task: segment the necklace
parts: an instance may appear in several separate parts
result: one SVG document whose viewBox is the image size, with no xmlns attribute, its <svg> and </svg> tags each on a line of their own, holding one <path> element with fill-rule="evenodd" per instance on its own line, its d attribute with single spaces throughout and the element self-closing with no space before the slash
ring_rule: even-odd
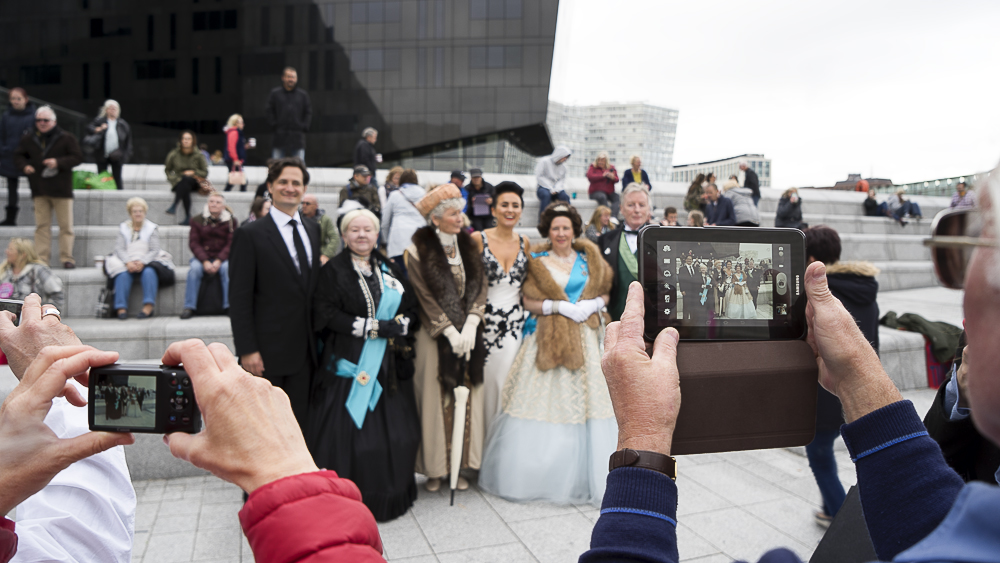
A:
<svg viewBox="0 0 1000 563">
<path fill-rule="evenodd" d="M 352 262 L 357 271 L 367 277 L 371 276 L 372 272 L 371 265 L 368 258 L 360 256 L 352 252 L 351 254 Z"/>
<path fill-rule="evenodd" d="M 554 252 L 550 254 L 560 261 L 564 263 L 571 264 L 575 263 L 576 259 L 576 253 L 574 252 L 567 256 L 562 256 L 557 254 Z"/>
</svg>

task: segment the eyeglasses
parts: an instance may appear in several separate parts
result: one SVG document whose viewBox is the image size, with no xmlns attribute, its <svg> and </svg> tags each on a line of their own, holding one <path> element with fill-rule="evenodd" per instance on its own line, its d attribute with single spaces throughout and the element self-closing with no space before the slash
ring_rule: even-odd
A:
<svg viewBox="0 0 1000 563">
<path fill-rule="evenodd" d="M 36 118 L 35 121 L 37 123 L 45 123 L 54 121 L 52 119 Z"/>
<path fill-rule="evenodd" d="M 979 238 L 983 227 L 983 216 L 978 208 L 966 208 L 943 210 L 936 215 L 931 225 L 931 237 L 923 241 L 924 245 L 930 247 L 932 258 L 938 278 L 945 287 L 953 289 L 964 289 L 966 271 L 974 249 L 978 247 L 998 247 L 997 240 Z"/>
</svg>

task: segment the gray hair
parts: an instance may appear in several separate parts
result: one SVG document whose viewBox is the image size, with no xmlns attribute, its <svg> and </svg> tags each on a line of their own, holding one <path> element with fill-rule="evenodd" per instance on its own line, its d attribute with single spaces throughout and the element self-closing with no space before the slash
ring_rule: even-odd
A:
<svg viewBox="0 0 1000 563">
<path fill-rule="evenodd" d="M 378 132 L 375 128 L 369 127 L 364 129 L 362 133 L 362 137 L 366 139 L 370 136 L 377 134 Z"/>
<path fill-rule="evenodd" d="M 37 117 L 44 113 L 51 115 L 53 123 L 57 123 L 57 118 L 56 114 L 54 110 L 51 106 L 45 105 L 40 107 L 36 110 L 35 115 Z"/>
<path fill-rule="evenodd" d="M 742 167 L 743 166 L 749 166 L 748 161 L 746 158 L 740 158 L 738 161 L 738 166 Z"/>
<path fill-rule="evenodd" d="M 652 207 L 651 197 L 649 191 L 642 185 L 633 181 L 623 190 L 621 198 L 623 204 L 625 199 L 630 193 L 642 193 L 646 198 L 647 206 Z"/>
<path fill-rule="evenodd" d="M 99 113 L 99 117 L 106 117 L 108 107 L 115 106 L 118 110 L 119 119 L 121 116 L 121 108 L 120 104 L 116 101 L 112 99 L 107 99 L 101 107 Z"/>
<path fill-rule="evenodd" d="M 453 208 L 461 211 L 465 209 L 467 202 L 465 198 L 452 198 L 443 200 L 435 207 L 430 212 L 428 215 L 428 223 L 432 224 L 431 219 L 436 218 L 441 219 L 447 210 Z"/>
</svg>

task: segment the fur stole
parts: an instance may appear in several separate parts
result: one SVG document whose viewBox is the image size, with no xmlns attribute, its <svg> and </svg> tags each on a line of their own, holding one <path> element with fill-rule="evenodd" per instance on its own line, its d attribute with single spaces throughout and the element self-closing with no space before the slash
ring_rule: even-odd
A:
<svg viewBox="0 0 1000 563">
<path fill-rule="evenodd" d="M 559 314 L 538 317 L 536 335 L 538 346 L 536 365 L 541 372 L 562 365 L 571 370 L 580 369 L 583 365 L 582 341 L 578 324 Z M 589 274 L 580 300 L 592 299 L 608 293 L 611 289 L 614 272 L 602 257 L 598 247 L 587 239 L 577 238 L 573 243 L 573 250 L 583 251 Z M 565 290 L 554 281 L 547 267 L 540 260 L 529 257 L 527 276 L 522 288 L 523 296 L 537 300 L 568 300 Z M 598 313 L 591 316 L 584 324 L 593 329 L 611 320 L 605 313 Z M 550 250 L 551 242 L 532 247 L 533 253 Z"/>
<path fill-rule="evenodd" d="M 878 268 L 870 262 L 865 261 L 849 262 L 837 262 L 826 266 L 826 272 L 828 275 L 835 274 L 851 274 L 870 277 L 876 277 L 880 272 Z"/>
<path fill-rule="evenodd" d="M 484 274 L 481 255 L 469 234 L 463 231 L 457 235 L 458 252 L 460 253 L 465 274 L 465 289 L 463 297 L 459 298 L 456 282 L 434 226 L 419 228 L 412 238 L 419 257 L 419 266 L 423 279 L 431 293 L 438 297 L 438 304 L 456 329 L 461 331 L 468 315 L 483 287 Z M 442 335 L 437 338 L 439 373 L 439 380 L 443 392 L 450 395 L 456 386 L 469 384 L 466 380 L 466 371 L 472 386 L 483 383 L 483 369 L 486 358 L 483 322 L 477 328 L 476 344 L 468 361 L 457 357 L 453 352 L 450 342 Z"/>
</svg>

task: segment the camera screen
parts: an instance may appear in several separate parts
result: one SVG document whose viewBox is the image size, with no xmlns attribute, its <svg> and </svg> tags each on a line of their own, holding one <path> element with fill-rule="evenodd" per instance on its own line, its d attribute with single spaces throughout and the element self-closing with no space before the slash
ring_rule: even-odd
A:
<svg viewBox="0 0 1000 563">
<path fill-rule="evenodd" d="M 788 315 L 790 302 L 788 285 L 791 274 L 792 254 L 787 244 L 732 242 L 688 242 L 659 240 L 657 244 L 658 286 L 658 325 L 663 326 L 767 326 L 770 322 Z"/>
<path fill-rule="evenodd" d="M 151 429 L 156 428 L 156 405 L 157 377 L 153 375 L 115 375 L 99 374 L 94 385 L 94 422 L 101 426 L 111 426 L 124 428 Z"/>
</svg>

